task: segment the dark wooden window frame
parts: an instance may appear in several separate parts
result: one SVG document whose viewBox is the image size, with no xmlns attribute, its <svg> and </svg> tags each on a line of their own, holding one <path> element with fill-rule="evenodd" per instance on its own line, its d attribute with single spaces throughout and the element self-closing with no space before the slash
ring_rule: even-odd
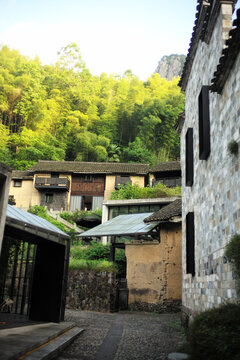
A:
<svg viewBox="0 0 240 360">
<path fill-rule="evenodd" d="M 210 154 L 210 126 L 209 105 L 209 86 L 203 86 L 199 95 L 198 100 L 199 125 L 199 159 L 202 160 L 207 160 Z"/>
<path fill-rule="evenodd" d="M 195 235 L 194 216 L 194 212 L 189 212 L 186 217 L 186 270 L 187 274 L 192 274 L 192 276 L 195 276 Z"/>
<path fill-rule="evenodd" d="M 194 164 L 193 145 L 193 128 L 188 128 L 185 138 L 185 144 L 186 148 L 185 157 L 185 182 L 186 186 L 192 186 L 194 182 Z"/>
<path fill-rule="evenodd" d="M 14 187 L 22 187 L 22 180 L 14 180 Z"/>
<path fill-rule="evenodd" d="M 53 203 L 53 193 L 45 193 L 45 201 L 48 205 L 49 204 Z"/>
</svg>

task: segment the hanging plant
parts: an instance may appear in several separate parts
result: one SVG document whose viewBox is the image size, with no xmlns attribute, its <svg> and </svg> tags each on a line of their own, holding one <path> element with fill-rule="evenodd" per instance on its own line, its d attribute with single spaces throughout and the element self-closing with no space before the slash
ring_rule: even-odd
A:
<svg viewBox="0 0 240 360">
<path fill-rule="evenodd" d="M 238 154 L 238 147 L 239 147 L 237 142 L 235 140 L 231 140 L 233 141 L 229 142 L 228 146 L 228 150 L 229 154 L 236 155 Z"/>
</svg>

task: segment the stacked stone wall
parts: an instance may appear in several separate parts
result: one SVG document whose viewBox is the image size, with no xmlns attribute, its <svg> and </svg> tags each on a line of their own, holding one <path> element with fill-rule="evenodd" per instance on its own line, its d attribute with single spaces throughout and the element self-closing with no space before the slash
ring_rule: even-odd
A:
<svg viewBox="0 0 240 360">
<path fill-rule="evenodd" d="M 218 64 L 222 48 L 222 26 L 224 17 L 220 14 L 209 44 L 199 43 L 186 91 L 185 123 L 182 130 L 181 141 L 181 156 L 183 179 L 183 288 L 182 301 L 185 309 L 189 309 L 194 313 L 219 305 L 228 301 L 235 301 L 236 297 L 235 280 L 231 267 L 226 261 L 224 254 L 226 245 L 234 233 L 240 232 L 240 155 L 229 155 L 227 148 L 230 141 L 235 140 L 240 144 L 240 55 L 236 61 L 221 95 L 210 93 L 210 126 L 211 152 L 208 160 L 199 160 L 198 102 L 198 97 L 203 85 L 211 85 L 211 80 Z M 186 215 L 189 211 L 195 213 L 195 276 L 186 273 Z M 192 187 L 185 187 L 185 135 L 189 127 L 193 127 L 194 139 L 194 183 Z"/>
<path fill-rule="evenodd" d="M 117 286 L 116 275 L 113 273 L 101 272 L 89 271 L 85 271 L 77 269 L 69 269 L 68 284 L 66 303 L 66 308 L 70 309 L 81 310 L 88 310 L 104 312 L 111 312 L 116 310 L 116 304 Z"/>
</svg>

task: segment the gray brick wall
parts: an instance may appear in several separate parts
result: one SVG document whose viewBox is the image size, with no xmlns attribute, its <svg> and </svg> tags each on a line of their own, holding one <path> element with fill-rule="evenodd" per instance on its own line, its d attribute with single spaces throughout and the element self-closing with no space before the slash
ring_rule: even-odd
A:
<svg viewBox="0 0 240 360">
<path fill-rule="evenodd" d="M 182 298 L 183 306 L 194 313 L 228 301 L 234 301 L 236 297 L 235 282 L 231 267 L 225 260 L 224 255 L 225 247 L 233 234 L 240 231 L 240 169 L 239 164 L 240 156 L 229 155 L 227 149 L 228 144 L 232 139 L 240 143 L 240 55 L 237 60 L 226 83 L 222 94 L 210 93 L 210 120 L 211 152 L 208 160 L 199 160 L 198 108 L 198 97 L 203 85 L 211 85 L 211 80 L 215 71 L 221 55 L 223 40 L 227 35 L 223 28 L 224 22 L 229 15 L 229 7 L 224 17 L 220 13 L 209 44 L 200 42 L 197 50 L 186 91 L 185 121 L 181 136 L 181 159 L 183 179 L 183 290 Z M 186 214 L 193 211 L 195 215 L 195 265 L 196 275 L 186 274 Z M 194 183 L 192 187 L 185 187 L 185 135 L 189 127 L 193 127 L 194 155 Z"/>
</svg>

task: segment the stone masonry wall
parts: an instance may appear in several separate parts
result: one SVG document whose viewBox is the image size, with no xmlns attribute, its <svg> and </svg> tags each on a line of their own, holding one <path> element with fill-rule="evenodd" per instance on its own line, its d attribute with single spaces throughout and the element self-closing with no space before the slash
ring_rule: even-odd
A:
<svg viewBox="0 0 240 360">
<path fill-rule="evenodd" d="M 224 15 L 220 13 L 209 45 L 203 42 L 199 43 L 186 91 L 185 121 L 181 136 L 181 158 L 183 178 L 183 292 L 182 297 L 183 307 L 193 313 L 236 299 L 235 280 L 231 267 L 224 258 L 225 247 L 233 234 L 240 231 L 240 169 L 239 164 L 240 156 L 229 155 L 227 149 L 228 144 L 232 139 L 240 143 L 240 56 L 237 60 L 231 72 L 222 94 L 210 93 L 210 122 L 211 152 L 208 160 L 199 160 L 198 108 L 198 97 L 203 85 L 211 85 L 211 80 L 215 71 L 221 55 L 223 40 L 226 36 L 226 30 L 232 10 L 230 5 L 222 5 Z M 186 215 L 189 211 L 195 213 L 195 278 L 190 274 L 186 274 Z M 185 135 L 189 127 L 193 127 L 194 159 L 194 183 L 192 187 L 185 187 Z"/>
<path fill-rule="evenodd" d="M 56 192 L 47 191 L 43 192 L 40 192 L 40 205 L 43 206 L 47 206 L 48 210 L 59 211 L 62 209 L 64 211 L 67 209 L 68 193 L 67 191 L 61 192 Z M 46 203 L 45 199 L 46 195 L 46 193 L 52 193 L 53 195 L 53 202 L 51 203 Z"/>
<path fill-rule="evenodd" d="M 68 284 L 66 303 L 66 308 L 70 309 L 83 310 L 90 310 L 104 312 L 110 312 L 116 310 L 116 287 L 117 289 L 116 275 L 112 273 L 89 271 L 84 271 L 77 269 L 69 269 Z"/>
</svg>

